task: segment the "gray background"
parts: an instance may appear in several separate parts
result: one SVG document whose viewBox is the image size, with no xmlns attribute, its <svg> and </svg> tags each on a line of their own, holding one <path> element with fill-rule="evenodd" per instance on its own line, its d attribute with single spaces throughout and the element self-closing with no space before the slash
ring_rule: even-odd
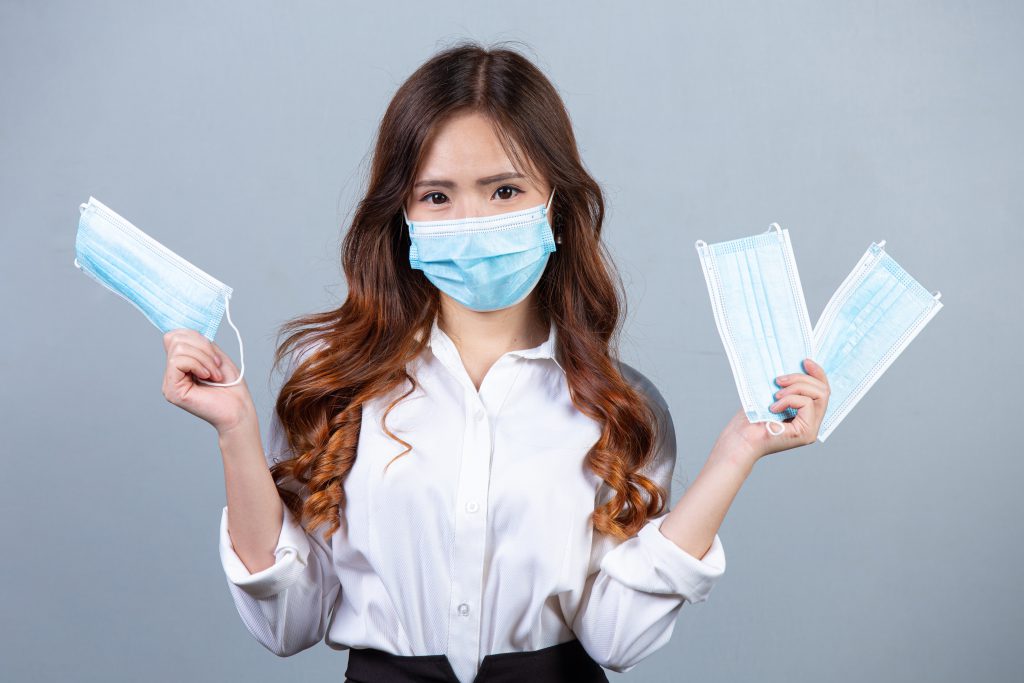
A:
<svg viewBox="0 0 1024 683">
<path fill-rule="evenodd" d="M 691 482 L 738 401 L 692 242 L 752 235 L 776 220 L 791 232 L 812 319 L 872 240 L 886 239 L 889 252 L 930 290 L 942 290 L 944 307 L 827 442 L 769 456 L 757 465 L 721 529 L 729 570 L 707 603 L 685 606 L 672 641 L 620 681 L 909 681 L 1016 680 L 1023 627 L 1019 423 L 1021 381 L 1019 271 L 1022 248 L 1022 7 L 1011 2 L 781 3 L 479 3 L 59 2 L 0 2 L 0 198 L 3 206 L 0 303 L 9 327 L 1 353 L 3 442 L 0 678 L 7 680 L 342 680 L 346 657 L 322 644 L 288 659 L 275 658 L 246 633 L 230 599 L 217 554 L 217 530 L 225 488 L 213 428 L 165 401 L 160 390 L 165 357 L 159 333 L 134 309 L 90 281 L 71 264 L 79 204 L 92 194 L 236 290 L 231 313 L 244 336 L 249 384 L 266 421 L 278 377 L 268 375 L 276 327 L 289 316 L 337 305 L 345 290 L 338 259 L 341 230 L 362 187 L 374 129 L 397 85 L 431 54 L 460 38 L 522 41 L 564 94 L 588 168 L 605 187 L 610 207 L 606 236 L 631 293 L 622 356 L 656 381 L 673 409 L 680 444 L 679 482 Z M 235 336 L 225 323 L 216 341 L 238 360 Z"/>
</svg>

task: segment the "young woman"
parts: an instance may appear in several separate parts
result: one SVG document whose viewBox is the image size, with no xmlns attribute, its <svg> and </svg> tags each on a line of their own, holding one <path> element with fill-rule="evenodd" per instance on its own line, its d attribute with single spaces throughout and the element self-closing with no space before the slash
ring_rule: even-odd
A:
<svg viewBox="0 0 1024 683">
<path fill-rule="evenodd" d="M 244 382 L 228 388 L 203 386 L 196 378 L 225 383 L 239 374 L 220 347 L 187 328 L 166 333 L 165 397 L 217 428 L 228 492 L 220 526 L 220 552 L 232 597 L 245 626 L 260 643 L 280 656 L 295 654 L 325 638 L 329 647 L 349 650 L 347 681 L 552 681 L 607 681 L 603 669 L 625 672 L 668 642 L 683 603 L 704 601 L 726 568 L 718 531 L 731 501 L 761 456 L 814 442 L 829 396 L 827 379 L 809 360 L 804 374 L 781 377 L 776 410 L 799 410 L 778 437 L 738 413 L 726 425 L 698 476 L 671 510 L 668 499 L 676 457 L 675 433 L 668 407 L 654 384 L 618 358 L 615 347 L 624 299 L 602 241 L 603 193 L 581 163 L 568 113 L 551 82 L 518 52 L 464 43 L 434 55 L 398 89 L 380 124 L 368 186 L 344 240 L 342 257 L 349 293 L 339 309 L 287 321 L 274 364 L 289 359 L 264 450 L 254 404 Z"/>
</svg>

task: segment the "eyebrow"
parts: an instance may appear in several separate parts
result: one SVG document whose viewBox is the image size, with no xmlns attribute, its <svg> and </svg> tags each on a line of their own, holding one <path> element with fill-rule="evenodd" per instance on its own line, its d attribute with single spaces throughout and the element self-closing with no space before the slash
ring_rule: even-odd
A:
<svg viewBox="0 0 1024 683">
<path fill-rule="evenodd" d="M 484 186 L 492 184 L 500 181 L 514 179 L 522 179 L 526 178 L 521 173 L 509 172 L 481 178 L 477 180 L 477 185 Z M 425 179 L 415 183 L 413 187 L 416 188 L 429 185 L 450 188 L 454 188 L 456 184 L 452 180 L 438 179 Z"/>
</svg>

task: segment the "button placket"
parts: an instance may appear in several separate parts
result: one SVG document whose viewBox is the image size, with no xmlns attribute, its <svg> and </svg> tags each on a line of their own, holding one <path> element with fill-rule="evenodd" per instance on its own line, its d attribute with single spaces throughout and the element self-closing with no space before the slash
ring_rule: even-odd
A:
<svg viewBox="0 0 1024 683">
<path fill-rule="evenodd" d="M 449 648 L 452 654 L 468 661 L 479 657 L 481 615 L 480 602 L 483 592 L 482 568 L 485 560 L 486 514 L 482 501 L 486 500 L 489 482 L 491 453 L 491 431 L 487 415 L 487 410 L 479 393 L 466 387 L 466 421 L 457 495 L 463 513 L 456 515 L 452 596 L 453 607 L 449 627 Z"/>
</svg>

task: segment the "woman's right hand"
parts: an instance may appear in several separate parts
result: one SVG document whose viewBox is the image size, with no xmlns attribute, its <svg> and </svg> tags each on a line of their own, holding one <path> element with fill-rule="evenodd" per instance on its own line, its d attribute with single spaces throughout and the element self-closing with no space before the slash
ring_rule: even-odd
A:
<svg viewBox="0 0 1024 683">
<path fill-rule="evenodd" d="M 209 422 L 221 435 L 256 415 L 255 407 L 244 378 L 238 384 L 228 387 L 209 386 L 195 381 L 196 376 L 206 381 L 221 382 L 231 382 L 239 376 L 239 370 L 228 356 L 214 343 L 198 332 L 189 328 L 181 328 L 167 331 L 163 337 L 167 360 L 163 382 L 163 395 L 171 403 Z"/>
</svg>

